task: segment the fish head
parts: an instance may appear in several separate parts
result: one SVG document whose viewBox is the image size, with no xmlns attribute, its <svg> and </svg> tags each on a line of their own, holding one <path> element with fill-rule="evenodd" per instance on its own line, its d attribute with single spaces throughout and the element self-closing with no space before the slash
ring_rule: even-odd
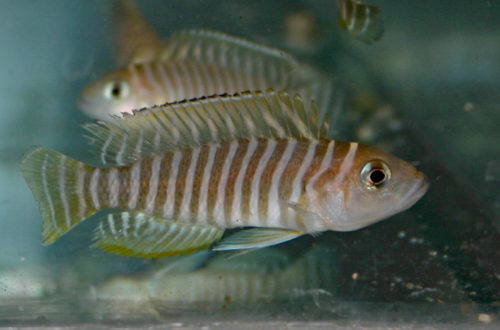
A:
<svg viewBox="0 0 500 330">
<path fill-rule="evenodd" d="M 131 113 L 133 109 L 137 109 L 137 86 L 134 86 L 132 77 L 128 70 L 124 68 L 108 74 L 87 86 L 82 92 L 77 102 L 78 107 L 86 114 L 94 118 L 109 121 L 112 115 L 121 116 L 122 113 Z"/>
<path fill-rule="evenodd" d="M 428 182 L 424 174 L 418 170 L 411 164 L 377 148 L 351 143 L 351 146 L 356 145 L 357 149 L 351 148 L 354 154 L 349 160 L 347 156 L 342 159 L 333 160 L 331 167 L 325 175 L 324 180 L 318 180 L 314 190 L 316 202 L 317 212 L 328 229 L 338 231 L 350 231 L 359 229 L 367 226 L 410 208 L 414 204 L 424 195 L 428 188 Z"/>
</svg>

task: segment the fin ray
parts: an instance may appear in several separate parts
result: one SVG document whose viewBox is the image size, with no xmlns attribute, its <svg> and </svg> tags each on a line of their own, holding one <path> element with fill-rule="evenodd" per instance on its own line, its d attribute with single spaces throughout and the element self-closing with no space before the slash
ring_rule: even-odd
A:
<svg viewBox="0 0 500 330">
<path fill-rule="evenodd" d="M 228 251 L 235 250 L 258 249 L 283 243 L 304 234 L 299 231 L 286 229 L 274 228 L 252 228 L 250 229 L 244 229 L 224 239 L 215 246 L 213 248 L 214 251 Z"/>
<path fill-rule="evenodd" d="M 234 70 L 241 71 L 243 68 L 247 74 L 254 74 L 260 65 L 263 72 L 289 72 L 295 67 L 299 66 L 298 61 L 291 55 L 281 50 L 267 46 L 242 38 L 233 36 L 217 31 L 198 29 L 180 31 L 170 37 L 165 48 L 162 53 L 161 58 L 162 61 L 169 61 L 173 60 L 182 61 L 193 61 L 206 64 L 211 64 Z M 272 81 L 279 81 L 280 77 L 275 77 Z M 273 78 L 270 74 L 267 78 Z"/>
<path fill-rule="evenodd" d="M 91 134 L 90 141 L 100 152 L 103 163 L 118 166 L 128 165 L 148 155 L 212 142 L 218 142 L 231 139 L 276 138 L 313 139 L 328 138 L 328 127 L 320 116 L 314 101 L 304 101 L 300 95 L 291 96 L 285 91 L 277 92 L 269 90 L 265 92 L 246 92 L 229 95 L 206 97 L 144 109 L 111 123 L 100 122 L 85 125 L 84 128 Z M 139 139 L 145 140 L 139 149 L 135 148 Z"/>
<path fill-rule="evenodd" d="M 108 252 L 118 254 L 124 256 L 130 256 L 150 258 L 158 258 L 166 256 L 172 256 L 189 253 L 201 249 L 208 248 L 213 242 L 217 241 L 222 237 L 224 230 L 213 226 L 198 226 L 164 219 L 147 215 L 141 212 L 130 211 L 119 211 L 110 213 L 100 222 L 95 231 L 93 247 L 100 248 Z"/>
<path fill-rule="evenodd" d="M 20 168 L 26 181 L 32 192 L 35 199 L 38 203 L 43 220 L 42 227 L 42 244 L 51 244 L 79 223 L 97 211 L 90 203 L 86 203 L 82 193 L 83 183 L 80 176 L 88 173 L 91 167 L 55 151 L 39 146 L 30 149 L 21 160 Z"/>
</svg>

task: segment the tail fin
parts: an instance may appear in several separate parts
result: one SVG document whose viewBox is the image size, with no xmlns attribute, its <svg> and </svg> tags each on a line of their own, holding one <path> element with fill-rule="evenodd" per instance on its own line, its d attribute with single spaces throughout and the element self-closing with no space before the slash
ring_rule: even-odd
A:
<svg viewBox="0 0 500 330">
<path fill-rule="evenodd" d="M 51 244 L 83 220 L 97 211 L 91 203 L 87 203 L 84 195 L 85 175 L 91 171 L 91 167 L 57 152 L 44 147 L 38 146 L 29 150 L 22 159 L 20 166 L 26 181 L 39 205 L 43 220 L 42 231 L 42 244 Z"/>
</svg>

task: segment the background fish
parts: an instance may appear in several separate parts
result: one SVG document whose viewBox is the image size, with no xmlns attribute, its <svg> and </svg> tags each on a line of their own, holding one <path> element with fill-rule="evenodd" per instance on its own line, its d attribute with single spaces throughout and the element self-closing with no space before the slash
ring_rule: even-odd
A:
<svg viewBox="0 0 500 330">
<path fill-rule="evenodd" d="M 117 63 L 122 66 L 132 63 L 141 63 L 150 61 L 155 58 L 164 46 L 165 40 L 158 36 L 154 30 L 143 17 L 138 7 L 137 1 L 133 0 L 120 0 L 113 3 L 112 7 L 113 15 L 112 15 L 115 28 L 116 51 Z"/>
<path fill-rule="evenodd" d="M 284 89 L 306 95 L 315 100 L 323 112 L 332 107 L 330 101 L 336 98 L 331 96 L 336 92 L 332 82 L 313 70 L 302 65 L 293 57 L 283 51 L 219 32 L 204 30 L 189 30 L 174 34 L 154 60 L 130 64 L 126 67 L 106 75 L 84 89 L 77 103 L 81 110 L 93 118 L 104 120 L 112 120 L 111 115 L 119 115 L 126 112 L 130 113 L 134 109 L 215 94 L 232 93 L 249 90 Z"/>
<path fill-rule="evenodd" d="M 384 32 L 384 24 L 381 16 L 381 12 L 378 7 L 366 4 L 358 0 L 337 0 L 337 5 L 339 9 L 339 25 L 346 30 L 357 39 L 369 44 L 380 39 Z"/>
<path fill-rule="evenodd" d="M 93 167 L 43 147 L 35 147 L 22 160 L 21 167 L 26 180 L 39 204 L 43 219 L 42 243 L 50 244 L 86 218 L 100 210 L 113 209 L 97 225 L 94 246 L 119 254 L 152 257 L 185 253 L 205 248 L 220 240 L 225 229 L 250 226 L 255 228 L 240 231 L 219 243 L 214 250 L 252 249 L 278 244 L 305 234 L 328 230 L 347 231 L 362 228 L 412 206 L 427 191 L 425 176 L 408 163 L 377 149 L 359 144 L 329 140 L 327 129 L 313 102 L 304 103 L 300 96 L 291 97 L 285 92 L 269 91 L 199 99 L 143 110 L 114 123 L 90 124 L 86 129 L 94 136 L 93 142 L 100 150 L 101 161 L 108 167 Z"/>
<path fill-rule="evenodd" d="M 116 312 L 123 313 L 130 305 L 130 300 L 138 302 L 143 310 L 154 310 L 162 307 L 169 310 L 185 307 L 194 307 L 206 310 L 214 310 L 226 307 L 257 302 L 268 302 L 292 299 L 309 290 L 323 290 L 333 286 L 338 276 L 338 266 L 335 261 L 336 253 L 324 245 L 323 249 L 309 249 L 294 261 L 285 253 L 271 249 L 259 250 L 231 260 L 231 262 L 222 254 L 218 254 L 201 267 L 196 265 L 201 257 L 199 252 L 169 263 L 167 267 L 151 271 L 144 276 L 118 276 L 101 284 L 89 294 L 91 300 L 97 299 L 97 304 L 89 304 L 95 314 Z"/>
</svg>

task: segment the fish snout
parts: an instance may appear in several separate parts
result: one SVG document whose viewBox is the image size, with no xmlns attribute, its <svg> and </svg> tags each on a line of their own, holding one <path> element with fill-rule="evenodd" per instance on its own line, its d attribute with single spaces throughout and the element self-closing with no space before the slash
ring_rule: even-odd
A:
<svg viewBox="0 0 500 330">
<path fill-rule="evenodd" d="M 418 171 L 416 180 L 409 190 L 407 194 L 405 199 L 410 206 L 417 202 L 417 201 L 423 197 L 423 196 L 427 191 L 429 187 L 429 181 L 427 177 L 423 172 L 419 171 Z"/>
</svg>

